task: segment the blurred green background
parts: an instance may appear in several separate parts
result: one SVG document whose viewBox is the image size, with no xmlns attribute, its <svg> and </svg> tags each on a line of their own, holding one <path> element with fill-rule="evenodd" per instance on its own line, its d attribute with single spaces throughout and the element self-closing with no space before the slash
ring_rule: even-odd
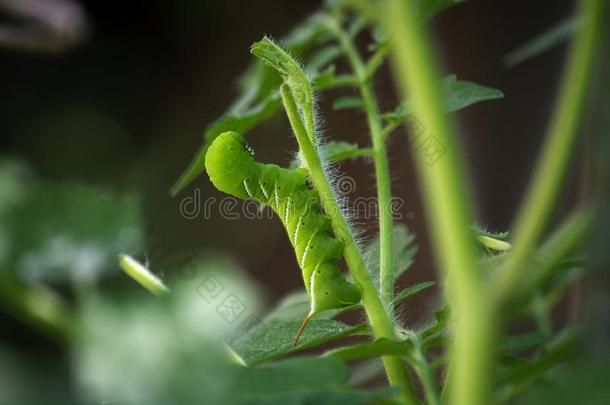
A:
<svg viewBox="0 0 610 405">
<path fill-rule="evenodd" d="M 80 2 L 86 12 L 90 33 L 81 45 L 56 55 L 6 50 L 0 51 L 0 84 L 3 94 L 1 147 L 4 155 L 21 159 L 39 178 L 56 181 L 70 181 L 129 192 L 138 196 L 142 206 L 146 240 L 144 252 L 157 270 L 202 250 L 223 251 L 235 256 L 257 280 L 263 281 L 273 298 L 300 285 L 289 244 L 276 220 L 227 220 L 220 217 L 185 219 L 180 214 L 180 200 L 194 196 L 222 198 L 203 176 L 174 199 L 167 192 L 200 145 L 202 130 L 225 110 L 235 95 L 233 85 L 250 60 L 249 45 L 266 34 L 278 38 L 320 6 L 320 1 L 261 1 L 254 3 L 230 1 L 133 1 L 116 4 L 91 1 Z M 506 99 L 472 107 L 459 114 L 462 139 L 470 167 L 471 184 L 475 190 L 482 224 L 494 230 L 506 230 L 527 181 L 545 127 L 564 50 L 562 46 L 509 70 L 502 63 L 502 56 L 571 13 L 571 2 L 490 2 L 473 0 L 457 6 L 435 19 L 434 26 L 447 72 L 455 72 L 460 79 L 473 80 L 505 91 Z M 413 277 L 425 279 L 432 275 L 421 206 L 405 136 L 392 138 L 390 146 L 394 193 L 406 201 L 401 211 L 404 221 L 419 237 L 420 250 Z M 283 116 L 253 131 L 249 138 L 260 159 L 286 164 L 296 147 Z M 320 99 L 324 130 L 333 138 L 368 144 L 365 118 L 350 111 L 331 112 L 329 107 L 335 93 Z M 374 182 L 367 162 L 345 164 L 343 170 L 357 180 L 355 196 L 374 196 Z M 377 85 L 383 108 L 389 109 L 396 105 L 391 83 L 386 71 Z M 364 221 L 363 228 L 375 227 L 375 221 Z"/>
<path fill-rule="evenodd" d="M 112 268 L 116 252 L 124 250 L 149 263 L 154 271 L 170 281 L 175 270 L 199 255 L 232 256 L 236 262 L 228 267 L 240 269 L 259 284 L 267 305 L 302 284 L 289 242 L 277 220 L 223 220 L 214 204 L 210 217 L 184 218 L 179 207 L 191 197 L 203 207 L 205 198 L 223 198 L 203 176 L 174 199 L 168 192 L 201 143 L 201 132 L 233 101 L 235 80 L 250 62 L 249 45 L 266 34 L 278 38 L 320 6 L 319 1 L 148 1 L 119 2 L 79 1 L 86 14 L 87 32 L 83 42 L 56 54 L 0 47 L 2 182 L 0 209 L 5 208 L 0 237 L 12 241 L 0 247 L 0 258 L 14 268 L 24 269 L 20 277 L 56 283 L 62 292 L 60 269 L 84 292 L 98 270 Z M 505 99 L 477 105 L 459 113 L 458 118 L 480 220 L 491 230 L 506 230 L 529 178 L 552 103 L 566 46 L 561 46 L 510 69 L 501 62 L 505 54 L 571 14 L 573 3 L 566 1 L 525 1 L 495 2 L 471 0 L 442 14 L 434 23 L 434 32 L 446 71 L 504 91 Z M 422 208 L 406 138 L 397 136 L 389 142 L 394 194 L 403 199 L 402 220 L 418 237 L 418 260 L 405 277 L 405 284 L 434 279 Z M 248 137 L 260 160 L 288 164 L 296 147 L 282 115 L 251 132 Z M 25 349 L 42 363 L 62 364 L 64 353 L 6 312 L 0 312 L 1 340 Z M 366 120 L 350 111 L 331 112 L 330 106 L 337 91 L 319 99 L 324 131 L 332 138 L 368 144 Z M 341 168 L 357 180 L 354 196 L 374 196 L 374 182 L 368 162 L 356 161 Z M 397 102 L 387 70 L 376 84 L 383 109 L 392 109 Z M 424 294 L 402 314 L 408 322 L 417 320 L 425 311 L 430 294 Z M 572 174 L 564 208 L 578 198 L 578 169 Z M 120 276 L 103 281 L 118 291 L 134 288 L 132 281 Z M 374 219 L 360 221 L 364 240 L 376 234 Z M 556 314 L 560 319 L 570 316 L 569 302 Z M 0 24 L 14 24 L 11 14 L 1 13 Z M 90 271 L 82 275 L 83 262 Z"/>
</svg>

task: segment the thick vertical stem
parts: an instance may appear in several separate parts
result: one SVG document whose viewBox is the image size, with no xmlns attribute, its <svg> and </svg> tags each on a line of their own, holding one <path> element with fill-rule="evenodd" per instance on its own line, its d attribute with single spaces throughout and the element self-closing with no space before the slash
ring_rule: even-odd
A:
<svg viewBox="0 0 610 405">
<path fill-rule="evenodd" d="M 456 144 L 455 133 L 443 110 L 441 101 L 437 93 L 437 68 L 430 47 L 417 19 L 413 2 L 404 0 L 388 0 L 383 20 L 392 40 L 394 74 L 403 98 L 409 97 L 413 104 L 416 116 L 425 128 L 427 136 L 433 136 L 445 149 L 445 153 L 430 165 L 424 153 L 416 152 L 416 161 L 424 195 L 428 221 L 431 225 L 432 240 L 439 266 L 448 278 L 449 289 L 447 293 L 456 318 L 456 334 L 451 356 L 449 391 L 452 403 L 463 405 L 483 405 L 489 403 L 493 356 L 493 344 L 495 333 L 495 326 L 484 288 L 468 229 L 472 219 L 469 197 L 466 189 L 463 165 Z"/>
<path fill-rule="evenodd" d="M 602 0 L 581 0 L 580 5 L 580 19 L 579 30 L 570 52 L 562 81 L 559 97 L 552 118 L 549 133 L 543 148 L 543 153 L 539 161 L 531 184 L 513 228 L 513 249 L 505 268 L 496 284 L 496 297 L 501 302 L 506 301 L 523 278 L 528 268 L 525 264 L 529 256 L 542 235 L 553 209 L 578 135 L 578 124 L 583 108 L 583 104 L 586 94 L 588 81 L 595 57 L 595 51 L 602 21 L 603 9 L 608 1 Z"/>
</svg>

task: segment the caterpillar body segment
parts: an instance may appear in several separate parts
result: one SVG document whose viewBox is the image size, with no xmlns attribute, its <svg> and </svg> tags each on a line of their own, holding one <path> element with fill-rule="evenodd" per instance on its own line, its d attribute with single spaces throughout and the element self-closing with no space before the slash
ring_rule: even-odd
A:
<svg viewBox="0 0 610 405">
<path fill-rule="evenodd" d="M 310 310 L 297 335 L 295 342 L 311 317 L 324 310 L 341 308 L 359 303 L 361 297 L 359 287 L 346 281 L 342 275 L 337 262 L 343 255 L 343 243 L 335 238 L 329 220 L 323 213 L 318 194 L 307 186 L 307 170 L 302 168 L 291 170 L 274 165 L 256 162 L 244 138 L 236 132 L 225 132 L 216 138 L 206 153 L 205 167 L 212 183 L 221 191 L 239 198 L 256 200 L 271 207 L 281 220 L 293 245 L 310 303 Z"/>
</svg>

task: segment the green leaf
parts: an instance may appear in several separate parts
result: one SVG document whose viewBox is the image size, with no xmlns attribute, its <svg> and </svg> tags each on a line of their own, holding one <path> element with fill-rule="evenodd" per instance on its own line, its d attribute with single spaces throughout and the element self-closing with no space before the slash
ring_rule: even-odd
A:
<svg viewBox="0 0 610 405">
<path fill-rule="evenodd" d="M 307 66 L 308 70 L 315 75 L 318 75 L 321 70 L 325 68 L 333 61 L 341 55 L 342 51 L 340 47 L 336 45 L 329 45 L 316 51 L 309 59 Z"/>
<path fill-rule="evenodd" d="M 308 78 L 304 71 L 290 54 L 272 41 L 268 37 L 264 37 L 261 41 L 254 43 L 251 47 L 251 53 L 261 59 L 269 66 L 276 70 L 282 77 L 284 82 L 290 90 L 294 99 L 307 133 L 311 140 L 315 143 L 315 124 L 313 112 L 313 91 Z"/>
<path fill-rule="evenodd" d="M 421 338 L 425 341 L 433 339 L 439 335 L 447 326 L 451 320 L 449 307 L 446 306 L 441 309 L 434 312 L 435 320 L 431 323 L 423 328 L 420 333 Z"/>
<path fill-rule="evenodd" d="M 143 243 L 139 205 L 133 197 L 115 194 L 102 189 L 60 184 L 41 184 L 31 186 L 16 206 L 4 213 L 1 219 L 2 226 L 7 232 L 9 240 L 4 245 L 9 247 L 5 254 L 5 260 L 0 266 L 7 269 L 20 279 L 30 281 L 89 283 L 112 271 L 117 271 L 116 258 L 121 251 L 140 251 Z"/>
<path fill-rule="evenodd" d="M 414 257 L 417 251 L 417 246 L 413 244 L 415 237 L 404 224 L 395 224 L 393 230 L 394 267 L 394 279 L 397 279 L 412 265 Z M 376 236 L 367 246 L 364 253 L 367 263 L 367 267 L 372 274 L 374 280 L 378 280 L 379 268 L 380 245 L 379 236 Z"/>
<path fill-rule="evenodd" d="M 318 76 L 314 78 L 312 84 L 316 90 L 321 91 L 334 88 L 343 87 L 357 87 L 358 83 L 357 78 L 353 75 L 348 74 L 336 75 L 334 69 L 334 65 L 332 65 Z"/>
<path fill-rule="evenodd" d="M 521 46 L 508 53 L 503 59 L 504 64 L 510 67 L 514 66 L 543 53 L 565 41 L 575 33 L 578 27 L 578 21 L 576 17 L 573 17 L 561 22 L 540 34 Z"/>
<path fill-rule="evenodd" d="M 359 148 L 358 145 L 352 143 L 337 141 L 331 141 L 321 146 L 321 153 L 327 162 L 333 162 L 362 157 L 372 157 L 374 152 L 371 148 Z"/>
<path fill-rule="evenodd" d="M 315 77 L 312 84 L 318 90 L 326 88 L 330 88 L 336 80 L 335 66 L 330 64 L 325 70 Z"/>
<path fill-rule="evenodd" d="M 501 98 L 505 95 L 500 91 L 492 88 L 467 81 L 457 80 L 456 75 L 448 75 L 439 82 L 439 91 L 445 107 L 445 111 L 448 113 L 454 112 L 479 102 Z M 384 114 L 384 118 L 392 122 L 401 122 L 407 118 L 412 112 L 412 107 L 408 101 L 403 103 L 392 112 Z"/>
<path fill-rule="evenodd" d="M 347 27 L 347 32 L 349 36 L 353 38 L 357 36 L 365 27 L 366 29 L 367 23 L 366 18 L 363 17 L 363 16 L 357 15 L 348 22 Z"/>
<path fill-rule="evenodd" d="M 418 250 L 417 246 L 413 244 L 415 240 L 415 235 L 410 232 L 406 225 L 401 224 L 399 225 L 395 225 L 393 238 L 394 252 L 395 259 L 394 260 L 394 277 L 396 281 L 414 262 L 414 257 Z"/>
<path fill-rule="evenodd" d="M 363 109 L 363 102 L 360 98 L 356 97 L 341 97 L 333 102 L 332 106 L 333 110 L 354 109 Z"/>
<path fill-rule="evenodd" d="M 502 339 L 501 346 L 501 351 L 505 354 L 513 354 L 521 352 L 527 350 L 544 343 L 546 339 L 538 333 L 526 333 L 518 335 L 507 336 Z"/>
<path fill-rule="evenodd" d="M 380 338 L 369 342 L 360 343 L 354 345 L 337 348 L 324 353 L 323 357 L 332 357 L 344 361 L 349 361 L 373 358 L 387 355 L 398 356 L 405 356 L 412 347 L 412 343 L 408 340 L 400 341 L 384 338 Z"/>
<path fill-rule="evenodd" d="M 375 52 L 371 56 L 366 62 L 365 69 L 365 80 L 369 81 L 372 80 L 375 74 L 383 64 L 390 49 L 389 44 L 382 44 L 375 48 Z"/>
<path fill-rule="evenodd" d="M 524 393 L 513 391 L 513 395 L 519 395 L 518 403 L 524 405 L 576 404 L 603 405 L 607 403 L 609 392 L 608 381 L 610 381 L 610 370 L 608 366 L 610 360 L 609 351 L 601 348 L 597 350 L 586 350 L 584 356 L 580 356 L 561 368 L 560 372 L 552 374 L 550 378 L 545 379 L 539 383 L 527 385 Z"/>
<path fill-rule="evenodd" d="M 335 65 L 329 65 L 325 70 L 316 75 L 312 76 L 312 85 L 316 90 L 321 91 L 334 88 L 341 87 L 355 87 L 359 84 L 357 78 L 353 75 L 348 74 L 336 75 L 335 69 Z"/>
<path fill-rule="evenodd" d="M 360 391 L 347 386 L 348 374 L 348 368 L 336 359 L 304 357 L 279 362 L 260 368 L 240 368 L 236 370 L 236 381 L 239 381 L 239 387 L 233 395 L 232 403 L 241 404 L 276 404 L 280 405 L 296 403 L 301 404 L 341 404 L 348 403 L 362 404 L 371 403 L 375 397 L 375 393 Z"/>
<path fill-rule="evenodd" d="M 457 80 L 456 75 L 449 75 L 441 80 L 440 87 L 441 94 L 445 104 L 445 108 L 447 112 L 454 112 L 474 104 L 482 101 L 503 98 L 504 96 L 502 92 L 496 89 L 467 81 Z"/>
<path fill-rule="evenodd" d="M 304 349 L 318 346 L 324 343 L 368 330 L 366 325 L 359 325 L 351 326 L 334 320 L 322 319 L 313 319 L 308 325 L 301 336 L 298 346 L 294 346 L 294 337 L 301 323 L 301 320 L 288 320 L 284 321 L 274 320 L 262 323 L 232 343 L 232 347 L 244 360 L 249 365 L 276 359 Z"/>
<path fill-rule="evenodd" d="M 276 113 L 281 105 L 280 99 L 277 91 L 280 82 L 276 72 L 259 60 L 255 60 L 244 73 L 239 81 L 240 94 L 222 116 L 210 125 L 205 131 L 203 143 L 187 168 L 171 188 L 171 194 L 175 196 L 196 178 L 204 172 L 205 155 L 210 144 L 220 133 L 231 130 L 243 133 L 253 128 Z M 329 40 L 328 36 L 324 36 L 324 31 L 319 23 L 320 14 L 314 14 L 290 33 L 282 42 L 290 51 L 296 54 L 301 54 L 315 45 L 319 45 Z"/>
<path fill-rule="evenodd" d="M 277 320 L 281 320 L 302 321 L 309 312 L 309 298 L 305 290 L 299 290 L 285 296 L 267 315 L 264 320 L 266 321 Z M 316 315 L 314 319 L 330 319 L 342 313 L 362 308 L 363 307 L 359 304 L 354 305 L 338 309 L 325 310 Z"/>
<path fill-rule="evenodd" d="M 251 94 L 251 101 L 262 100 L 276 90 L 281 83 L 275 70 L 267 66 L 260 60 L 255 59 L 243 75 L 239 82 L 239 87 L 242 94 L 237 99 L 242 99 L 244 95 Z M 282 45 L 295 54 L 300 55 L 316 45 L 321 45 L 329 40 L 328 36 L 319 21 L 321 14 L 317 13 L 308 18 L 300 24 L 285 37 L 281 41 Z M 322 68 L 333 59 L 333 55 L 329 52 L 317 51 L 311 58 L 313 62 L 314 74 L 317 70 Z M 233 106 L 240 103 L 234 101 Z"/>
<path fill-rule="evenodd" d="M 393 305 L 397 305 L 402 302 L 412 297 L 422 291 L 436 284 L 432 281 L 427 281 L 429 282 L 424 282 L 412 285 L 400 291 L 395 297 L 392 301 Z"/>
<path fill-rule="evenodd" d="M 534 358 L 530 360 L 523 360 L 514 362 L 508 367 L 500 369 L 498 373 L 498 381 L 503 386 L 499 391 L 497 395 L 504 402 L 512 398 L 529 385 L 538 380 L 551 370 L 561 363 L 568 361 L 574 356 L 579 339 L 579 333 L 574 329 L 566 329 L 560 333 Z"/>
<path fill-rule="evenodd" d="M 262 40 L 252 44 L 251 49 L 251 53 L 261 59 L 267 65 L 278 72 L 293 91 L 303 97 L 307 97 L 311 90 L 309 87 L 309 81 L 305 73 L 292 56 L 285 50 L 276 44 L 269 38 L 265 36 Z"/>
<path fill-rule="evenodd" d="M 204 166 L 205 154 L 210 143 L 221 133 L 228 130 L 232 130 L 244 133 L 275 114 L 279 109 L 280 105 L 279 98 L 276 93 L 277 87 L 277 78 L 273 71 L 261 63 L 254 62 L 246 71 L 239 82 L 240 93 L 230 108 L 216 121 L 205 130 L 203 144 L 196 153 L 191 162 L 172 187 L 170 191 L 171 195 L 175 196 L 195 179 L 204 172 Z M 316 45 L 321 45 L 331 40 L 318 20 L 323 17 L 325 13 L 316 13 L 301 24 L 281 41 L 283 47 L 295 55 L 299 55 Z M 339 85 L 354 85 L 350 77 L 335 77 L 334 72 L 327 71 L 323 74 L 315 75 L 313 79 L 318 89 L 335 87 Z M 430 1 L 418 1 L 419 12 L 422 18 L 426 19 L 458 2 L 453 0 L 438 0 Z M 337 48 L 332 45 L 322 49 L 311 57 L 312 71 L 319 70 L 325 65 L 339 56 Z M 310 119 L 308 116 L 306 126 L 314 127 L 313 114 Z M 298 102 L 300 94 L 294 94 Z M 356 26 L 361 27 L 360 21 Z M 316 82 L 318 76 L 322 76 Z"/>
<path fill-rule="evenodd" d="M 243 133 L 248 131 L 263 121 L 274 115 L 280 109 L 281 103 L 278 93 L 274 93 L 252 108 L 242 113 L 238 113 L 230 111 L 212 124 L 205 132 L 203 145 L 195 155 L 189 166 L 176 182 L 171 191 L 172 195 L 176 195 L 180 191 L 189 184 L 205 170 L 205 155 L 210 144 L 222 133 L 230 130 Z"/>
<path fill-rule="evenodd" d="M 378 25 L 373 28 L 371 32 L 372 42 L 368 47 L 369 51 L 376 51 L 379 47 L 384 46 L 388 43 L 389 39 L 386 31 L 380 26 Z"/>
</svg>

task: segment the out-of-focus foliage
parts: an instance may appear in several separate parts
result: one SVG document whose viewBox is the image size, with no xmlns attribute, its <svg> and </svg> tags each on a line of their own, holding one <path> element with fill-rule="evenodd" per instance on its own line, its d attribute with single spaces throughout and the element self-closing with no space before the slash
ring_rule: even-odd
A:
<svg viewBox="0 0 610 405">
<path fill-rule="evenodd" d="M 577 18 L 573 17 L 561 22 L 545 31 L 538 36 L 532 39 L 525 44 L 513 50 L 504 57 L 504 63 L 508 66 L 514 66 L 539 55 L 565 41 L 574 34 L 578 26 Z"/>
<path fill-rule="evenodd" d="M 446 352 L 455 334 L 451 307 L 430 308 L 424 321 L 395 322 L 395 337 L 375 339 L 368 324 L 363 323 L 362 304 L 320 313 L 310 323 L 295 347 L 294 334 L 310 308 L 306 291 L 298 289 L 268 311 L 263 310 L 262 294 L 236 263 L 221 257 L 204 257 L 171 268 L 159 281 L 169 280 L 159 297 L 152 296 L 118 271 L 117 256 L 123 251 L 140 257 L 146 249 L 139 200 L 126 193 L 74 183 L 39 181 L 22 163 L 8 160 L 0 162 L 0 295 L 2 307 L 41 331 L 55 330 L 69 356 L 69 365 L 55 364 L 18 353 L 8 345 L 0 344 L 0 404 L 31 403 L 226 404 L 354 404 L 389 401 L 394 391 L 356 388 L 383 373 L 378 356 L 393 355 L 420 376 L 427 371 L 434 376 L 441 376 L 447 364 Z M 508 326 L 528 324 L 527 331 L 499 336 L 493 400 L 500 402 L 522 399 L 524 403 L 604 403 L 607 357 L 565 364 L 582 351 L 580 329 L 554 325 L 551 320 L 552 311 L 583 272 L 580 248 L 582 225 L 575 221 L 557 229 L 541 246 L 531 247 L 535 254 L 528 266 L 545 274 L 523 281 L 523 294 L 502 313 Z M 177 192 L 201 173 L 207 145 L 224 130 L 246 132 L 280 112 L 279 75 L 259 60 L 254 62 L 240 80 L 238 97 L 223 115 L 205 130 L 203 146 L 172 191 Z M 281 72 L 296 85 L 321 91 L 339 87 L 358 87 L 354 74 L 339 72 L 333 61 L 345 55 L 321 22 L 325 17 L 343 14 L 345 1 L 331 1 L 287 36 L 280 46 L 305 60 L 304 74 Z M 417 250 L 414 236 L 405 225 L 396 224 L 392 235 L 395 295 L 385 309 L 393 319 L 400 303 L 435 285 L 433 281 L 398 287 L 398 282 L 413 263 Z M 384 60 L 388 39 L 383 30 L 371 26 L 377 17 L 349 2 L 362 16 L 348 12 L 342 21 L 350 40 L 365 32 L 370 36 L 368 71 L 370 80 Z M 438 84 L 447 113 L 484 101 L 502 98 L 503 92 L 449 75 Z M 374 159 L 374 150 L 351 143 L 331 141 L 321 146 L 320 154 L 330 163 L 361 157 Z M 255 52 L 281 71 L 287 67 L 301 69 L 287 52 L 267 40 L 255 46 Z M 413 113 L 408 100 L 382 116 L 385 137 Z M 478 259 L 491 276 L 500 271 L 510 246 L 500 252 L 482 248 Z M 369 272 L 377 285 L 380 277 L 380 241 L 377 235 L 364 248 Z M 452 0 L 416 1 L 420 18 L 425 20 L 456 2 Z M 354 95 L 336 99 L 333 107 L 362 110 L 362 100 Z M 507 235 L 475 230 L 473 236 L 483 235 L 503 243 Z M 313 100 L 304 99 L 300 109 L 313 109 Z M 122 283 L 126 289 L 105 288 L 109 283 Z M 451 277 L 438 282 L 451 291 Z M 354 362 L 351 375 L 345 362 Z"/>
<path fill-rule="evenodd" d="M 0 168 L 0 215 L 2 247 L 0 254 L 0 268 L 5 272 L 9 272 L 19 279 L 31 281 L 90 283 L 106 273 L 116 271 L 116 256 L 122 251 L 139 251 L 144 246 L 138 202 L 131 196 L 114 193 L 102 189 L 67 183 L 43 183 L 25 179 L 25 170 L 14 162 L 5 162 Z"/>
<path fill-rule="evenodd" d="M 254 364 L 282 357 L 295 351 L 317 346 L 327 342 L 363 331 L 368 328 L 364 325 L 351 326 L 331 319 L 313 319 L 309 324 L 299 341 L 299 346 L 295 347 L 294 340 L 295 332 L 303 320 L 288 320 L 284 321 L 276 320 L 268 321 L 259 326 L 242 338 L 235 341 L 235 348 L 248 364 Z"/>
<path fill-rule="evenodd" d="M 267 344 L 279 355 L 282 349 L 276 343 L 281 339 L 280 329 L 275 328 L 273 333 L 265 339 L 247 339 L 258 334 L 261 326 L 251 325 L 252 333 L 240 336 L 245 332 L 240 325 L 248 316 L 259 313 L 258 299 L 252 287 L 229 261 L 216 259 L 189 264 L 189 279 L 180 279 L 172 287 L 172 292 L 159 300 L 145 296 L 138 299 L 119 297 L 110 300 L 97 296 L 86 297 L 80 314 L 82 328 L 73 351 L 73 360 L 87 400 L 99 401 L 124 400 L 130 403 L 165 404 L 170 403 L 248 404 L 257 403 L 300 403 L 307 401 L 329 404 L 349 402 L 367 403 L 373 394 L 360 392 L 347 386 L 347 369 L 340 363 L 330 359 L 304 358 L 277 363 L 263 368 L 248 367 L 232 362 L 234 358 L 225 342 L 229 343 L 248 363 L 256 361 L 255 355 L 262 356 L 260 345 Z M 227 298 L 237 299 L 244 314 L 235 320 L 227 319 L 222 307 Z M 294 328 L 286 328 L 285 336 L 291 341 Z M 320 372 L 326 373 L 323 379 L 319 380 Z M 309 333 L 321 332 L 317 329 Z"/>
</svg>

